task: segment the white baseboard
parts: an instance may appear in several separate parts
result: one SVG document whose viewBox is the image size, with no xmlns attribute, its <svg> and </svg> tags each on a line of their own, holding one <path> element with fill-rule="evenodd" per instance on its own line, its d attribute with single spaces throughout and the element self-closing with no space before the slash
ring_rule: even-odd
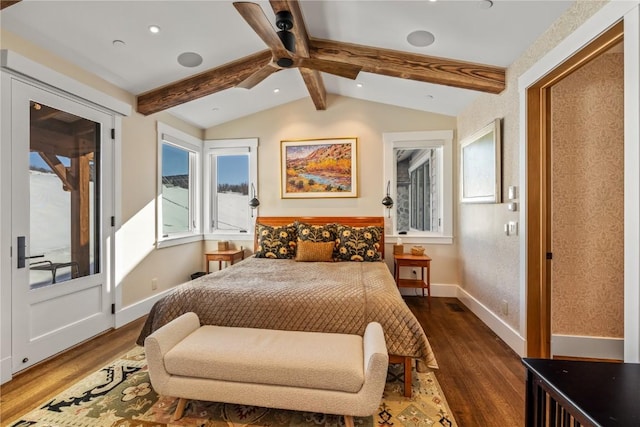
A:
<svg viewBox="0 0 640 427">
<path fill-rule="evenodd" d="M 551 339 L 551 352 L 552 356 L 560 356 L 601 359 L 624 360 L 624 339 L 620 338 L 597 337 L 554 334 Z"/>
<path fill-rule="evenodd" d="M 115 318 L 115 329 L 119 328 L 149 313 L 153 305 L 156 302 L 166 295 L 173 291 L 175 289 L 168 289 L 152 296 L 116 311 Z"/>
<path fill-rule="evenodd" d="M 12 379 L 12 359 L 10 356 L 0 360 L 0 384 L 4 384 Z"/>
<path fill-rule="evenodd" d="M 525 354 L 525 339 L 514 329 L 503 320 L 490 310 L 483 304 L 463 289 L 458 286 L 457 298 L 495 333 L 500 338 L 522 358 Z"/>
<path fill-rule="evenodd" d="M 458 285 L 454 284 L 435 284 L 431 283 L 431 297 L 457 297 L 457 293 Z M 400 288 L 401 295 L 406 296 L 422 296 L 422 292 L 420 288 Z M 426 289 L 425 291 L 425 298 L 426 296 Z"/>
</svg>

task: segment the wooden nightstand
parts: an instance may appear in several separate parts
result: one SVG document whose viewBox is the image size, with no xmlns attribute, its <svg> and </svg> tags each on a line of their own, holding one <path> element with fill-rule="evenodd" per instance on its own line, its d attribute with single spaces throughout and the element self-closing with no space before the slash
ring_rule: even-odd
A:
<svg viewBox="0 0 640 427">
<path fill-rule="evenodd" d="M 216 251 L 212 251 L 205 253 L 206 271 L 207 274 L 210 273 L 209 261 L 219 261 L 219 270 L 222 270 L 222 261 L 229 262 L 231 266 L 236 259 L 243 260 L 244 258 L 244 250 L 235 250 Z"/>
<path fill-rule="evenodd" d="M 431 258 L 426 255 L 414 255 L 406 253 L 401 254 L 394 254 L 395 280 L 398 288 L 421 288 L 423 297 L 424 297 L 424 290 L 427 289 L 428 300 L 429 306 L 431 302 L 430 285 L 430 266 Z M 400 267 L 418 267 L 421 271 L 421 279 L 400 279 Z M 426 275 L 424 270 L 424 269 L 426 269 Z"/>
</svg>

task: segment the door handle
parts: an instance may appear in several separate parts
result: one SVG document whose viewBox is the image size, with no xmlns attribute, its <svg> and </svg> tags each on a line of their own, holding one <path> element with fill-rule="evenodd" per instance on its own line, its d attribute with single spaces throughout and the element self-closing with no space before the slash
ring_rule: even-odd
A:
<svg viewBox="0 0 640 427">
<path fill-rule="evenodd" d="M 26 267 L 25 266 L 25 249 L 26 245 L 25 240 L 25 236 L 18 236 L 17 239 L 17 248 L 18 252 L 17 263 L 17 267 L 18 269 Z"/>
<path fill-rule="evenodd" d="M 24 268 L 26 264 L 24 260 L 35 258 L 44 258 L 44 254 L 40 255 L 29 256 L 25 256 L 26 245 L 25 241 L 25 236 L 18 236 L 17 239 L 18 258 L 17 261 L 17 268 Z"/>
</svg>

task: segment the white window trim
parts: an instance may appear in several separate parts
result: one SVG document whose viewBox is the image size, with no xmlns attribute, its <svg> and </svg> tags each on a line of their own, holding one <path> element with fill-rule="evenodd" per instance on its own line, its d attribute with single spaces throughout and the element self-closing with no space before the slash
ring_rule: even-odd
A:
<svg viewBox="0 0 640 427">
<path fill-rule="evenodd" d="M 403 148 L 442 148 L 442 155 L 439 166 L 442 172 L 442 179 L 440 191 L 440 201 L 442 209 L 442 232 L 422 232 L 414 231 L 406 235 L 399 235 L 397 231 L 396 214 L 396 204 L 391 208 L 388 214 L 391 216 L 392 232 L 384 236 L 387 242 L 392 242 L 399 238 L 405 243 L 442 244 L 453 244 L 453 130 L 443 130 L 441 131 L 391 132 L 383 133 L 383 143 L 384 147 L 383 182 L 382 188 L 386 188 L 386 183 L 391 181 L 390 195 L 395 202 L 397 200 L 396 189 L 396 165 L 394 161 L 394 149 Z M 387 209 L 383 207 L 383 215 L 387 215 Z"/>
<path fill-rule="evenodd" d="M 235 149 L 248 149 L 249 154 L 249 191 L 251 191 L 251 184 L 253 184 L 257 195 L 259 194 L 258 179 L 258 159 L 257 155 L 258 145 L 258 138 L 246 138 L 242 139 L 205 140 L 203 153 L 204 173 L 204 198 L 203 202 L 204 240 L 253 240 L 255 225 L 255 219 L 258 215 L 259 208 L 254 209 L 253 214 L 253 219 L 246 233 L 213 230 L 211 226 L 212 216 L 212 175 L 211 164 L 209 160 L 209 156 L 212 150 Z"/>
<path fill-rule="evenodd" d="M 202 230 L 202 172 L 202 140 L 188 134 L 172 127 L 161 122 L 157 122 L 157 166 L 156 223 L 156 234 L 157 232 L 156 244 L 157 248 L 163 248 L 198 241 L 203 239 Z M 163 236 L 162 221 L 162 148 L 164 140 L 177 146 L 196 153 L 196 156 L 193 174 L 194 180 L 194 188 L 190 188 L 190 197 L 193 201 L 192 211 L 194 216 L 190 219 L 195 223 L 194 229 L 189 232 L 179 233 L 173 234 L 167 237 Z"/>
</svg>

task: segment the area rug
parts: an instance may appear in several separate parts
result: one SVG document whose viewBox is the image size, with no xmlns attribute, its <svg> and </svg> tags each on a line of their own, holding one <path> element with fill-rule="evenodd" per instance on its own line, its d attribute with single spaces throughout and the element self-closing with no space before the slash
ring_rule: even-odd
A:
<svg viewBox="0 0 640 427">
<path fill-rule="evenodd" d="M 143 348 L 137 347 L 97 372 L 83 379 L 59 395 L 25 415 L 10 426 L 17 427 L 155 427 L 182 426 L 215 427 L 243 427 L 248 426 L 275 427 L 341 427 L 345 424 L 341 416 L 271 409 L 258 407 L 210 402 L 189 401 L 183 417 L 177 421 L 171 421 L 178 399 L 157 395 L 150 385 Z M 455 421 L 433 372 L 419 373 L 413 372 L 413 391 L 411 399 L 403 397 L 402 365 L 390 365 L 385 389 L 379 409 L 373 417 L 354 418 L 356 427 L 390 427 L 457 426 Z"/>
</svg>

